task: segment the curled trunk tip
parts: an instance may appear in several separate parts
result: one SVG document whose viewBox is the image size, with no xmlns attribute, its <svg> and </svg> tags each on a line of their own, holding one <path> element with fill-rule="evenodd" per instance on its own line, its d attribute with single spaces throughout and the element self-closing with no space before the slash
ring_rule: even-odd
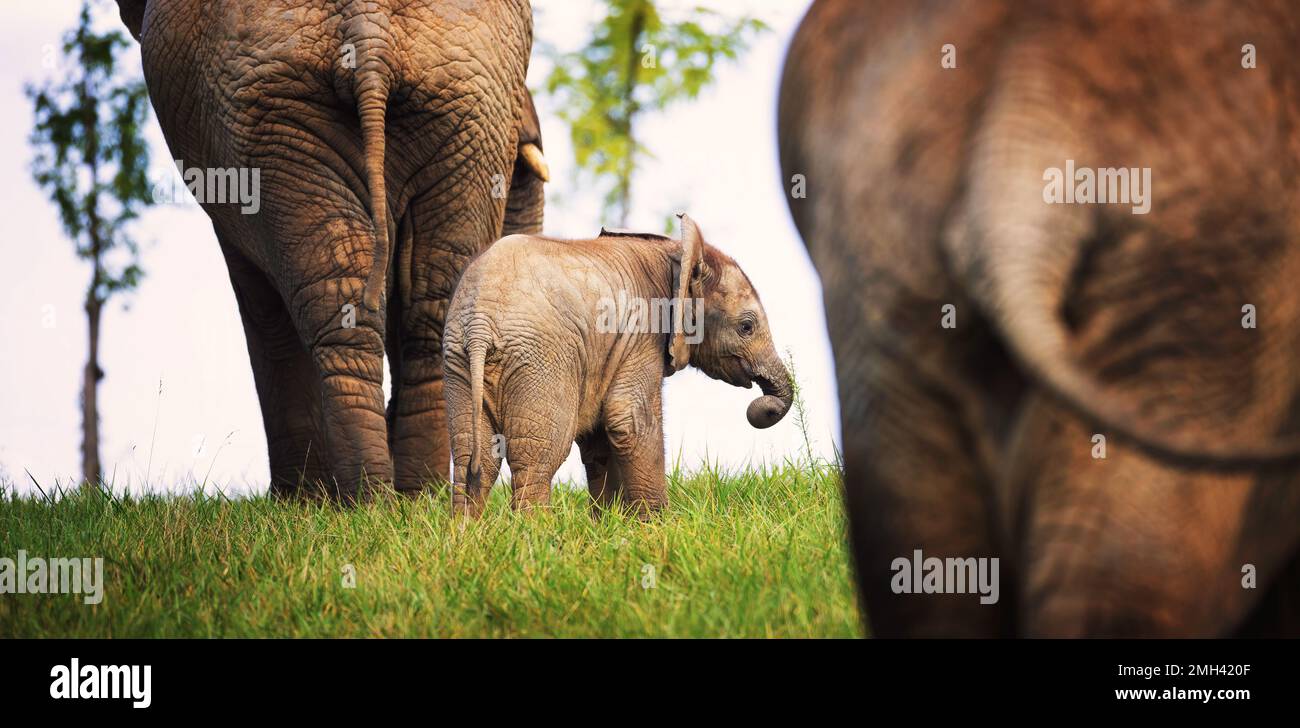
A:
<svg viewBox="0 0 1300 728">
<path fill-rule="evenodd" d="M 752 401 L 747 409 L 746 415 L 749 422 L 754 428 L 763 429 L 776 425 L 788 412 L 793 401 L 793 387 L 785 367 L 778 362 L 754 377 L 764 395 Z"/>
</svg>

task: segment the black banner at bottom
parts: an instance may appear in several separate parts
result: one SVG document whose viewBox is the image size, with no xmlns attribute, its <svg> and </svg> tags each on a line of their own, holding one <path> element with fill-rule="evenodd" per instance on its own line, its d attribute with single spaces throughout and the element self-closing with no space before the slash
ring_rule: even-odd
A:
<svg viewBox="0 0 1300 728">
<path fill-rule="evenodd" d="M 34 709 L 44 716 L 110 714 L 128 718 L 236 716 L 281 711 L 298 716 L 368 711 L 378 705 L 391 710 L 427 710 L 431 702 L 523 710 L 540 699 L 551 709 L 572 698 L 574 709 L 589 709 L 596 702 L 663 705 L 686 700 L 722 711 L 764 711 L 787 704 L 798 709 L 864 711 L 873 703 L 912 706 L 923 711 L 987 711 L 1111 709 L 1121 714 L 1135 710 L 1179 713 L 1228 710 L 1238 714 L 1285 707 L 1295 699 L 1297 673 L 1290 643 L 1270 641 L 1021 641 L 991 642 L 921 641 L 645 641 L 95 640 L 0 640 L 0 693 L 6 706 Z"/>
</svg>

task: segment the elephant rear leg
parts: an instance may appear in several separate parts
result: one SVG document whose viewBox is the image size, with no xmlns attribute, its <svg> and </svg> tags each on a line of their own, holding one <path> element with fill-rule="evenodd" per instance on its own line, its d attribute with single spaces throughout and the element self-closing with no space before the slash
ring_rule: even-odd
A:
<svg viewBox="0 0 1300 728">
<path fill-rule="evenodd" d="M 549 504 L 552 480 L 567 456 L 574 440 L 561 437 L 541 436 L 548 442 L 543 442 L 528 433 L 507 434 L 507 456 L 511 469 L 511 507 L 516 510 L 524 510 Z"/>
<path fill-rule="evenodd" d="M 1110 441 L 1104 458 L 1096 457 L 1096 429 L 1046 395 L 1038 394 L 1026 404 L 1021 436 L 1015 444 L 1009 481 L 1018 498 L 1022 584 L 1019 611 L 1021 632 L 1030 637 L 1218 637 L 1240 625 L 1278 576 L 1286 573 L 1285 538 L 1272 539 L 1273 529 L 1245 525 L 1254 517 L 1257 523 L 1294 523 L 1296 477 L 1283 473 L 1265 475 L 1198 471 L 1153 459 L 1120 438 Z M 1242 587 L 1246 564 L 1261 589 Z M 1223 427 L 1224 418 L 1206 419 L 1206 427 Z M 1249 432 L 1249 425 L 1227 422 Z M 1141 401 L 1142 393 L 1131 393 L 1133 401 Z"/>
<path fill-rule="evenodd" d="M 417 275 L 411 273 L 416 234 L 413 216 L 408 214 L 401 221 L 395 254 L 397 277 L 389 310 L 389 358 L 392 365 L 392 394 L 388 409 L 389 442 L 394 464 L 395 486 L 399 493 L 415 495 L 429 487 L 446 483 L 451 461 L 442 341 L 446 310 L 456 280 L 422 271 Z M 421 246 L 420 256 L 428 254 Z"/>
<path fill-rule="evenodd" d="M 396 269 L 402 305 L 400 321 L 391 324 L 401 326 L 400 381 L 395 381 L 391 441 L 397 488 L 405 493 L 446 481 L 450 459 L 442 342 L 448 306 L 463 270 L 471 258 L 500 237 L 506 199 L 493 191 L 502 172 L 508 181 L 512 168 L 514 144 L 511 129 L 496 127 L 500 120 L 470 118 L 466 126 L 479 125 L 485 137 L 505 140 L 505 145 L 481 145 L 470 160 L 443 159 L 429 169 L 441 172 L 441 183 L 412 199 L 399 246 Z"/>
<path fill-rule="evenodd" d="M 895 346 L 880 347 L 870 342 L 858 347 L 838 345 L 835 351 L 844 438 L 844 493 L 859 592 L 873 634 L 886 637 L 939 636 L 996 636 L 1010 630 L 1010 607 L 1015 601 L 1012 570 L 1002 552 L 1002 527 L 992 482 L 979 453 L 982 433 L 972 431 L 971 406 L 960 392 L 961 368 L 956 362 L 930 369 L 902 354 Z M 984 558 L 988 584 L 968 583 L 958 589 L 956 580 L 930 584 L 915 563 L 919 557 L 922 564 L 949 563 L 949 558 L 976 565 Z M 832 319 L 832 335 L 837 344 L 851 339 Z M 951 372 L 949 380 L 926 373 L 935 370 Z M 996 592 L 975 593 L 986 585 Z"/>
<path fill-rule="evenodd" d="M 511 467 L 511 506 L 517 510 L 548 505 L 550 496 L 551 481 L 571 450 L 575 439 L 575 414 L 571 409 L 556 405 L 556 400 L 542 394 L 555 387 L 533 377 L 530 384 L 520 386 L 518 382 L 507 391 L 502 423 L 506 444 L 506 457 Z"/>
<path fill-rule="evenodd" d="M 620 496 L 621 478 L 616 465 L 612 458 L 612 451 L 607 433 L 601 428 L 593 432 L 579 437 L 577 441 L 587 476 L 588 488 L 593 501 L 594 513 L 598 514 L 614 505 Z"/>
<path fill-rule="evenodd" d="M 501 458 L 498 454 L 498 442 L 486 417 L 479 422 L 478 433 L 480 446 L 479 475 L 471 482 L 469 470 L 470 454 L 472 448 L 469 431 L 453 435 L 452 444 L 453 458 L 452 513 L 458 515 L 467 515 L 475 519 L 481 515 L 500 470 Z"/>
<path fill-rule="evenodd" d="M 441 355 L 435 352 L 442 342 L 431 336 L 426 336 L 419 342 L 403 340 L 401 352 L 393 355 L 402 357 L 400 366 L 393 368 L 401 374 L 393 382 L 393 400 L 390 406 L 390 439 L 396 487 L 403 494 L 414 495 L 430 487 L 446 485 L 451 457 L 449 450 L 448 421 L 445 400 L 444 368 Z M 437 323 L 428 324 L 429 330 L 442 327 L 440 314 Z M 440 312 L 445 310 L 445 301 L 438 301 L 435 306 Z"/>
<path fill-rule="evenodd" d="M 331 477 L 325 485 L 330 496 L 349 504 L 368 499 L 372 489 L 390 487 L 393 475 L 384 408 L 383 381 L 385 319 L 383 307 L 372 311 L 362 299 L 375 248 L 373 232 L 362 217 L 340 217 L 331 208 L 310 206 L 281 210 L 282 199 L 263 199 L 263 210 L 295 215 L 294 231 L 309 231 L 313 239 L 290 238 L 282 244 L 280 287 L 286 291 L 287 307 L 302 345 L 309 353 L 317 377 L 324 444 L 331 467 Z"/>
<path fill-rule="evenodd" d="M 316 494 L 315 485 L 329 478 L 329 469 L 321 431 L 321 394 L 314 364 L 301 342 L 279 294 L 263 274 L 223 240 L 222 245 L 245 333 L 266 436 L 271 478 L 270 493 L 278 498 L 305 497 Z"/>
<path fill-rule="evenodd" d="M 348 504 L 365 497 L 367 481 L 392 482 L 392 469 L 384 410 L 383 379 L 385 321 L 383 280 L 389 257 L 374 225 L 383 201 L 372 205 L 371 185 L 352 173 L 363 155 L 359 138 L 356 147 L 340 141 L 349 139 L 355 129 L 324 117 L 314 127 L 320 135 L 294 122 L 289 105 L 273 95 L 263 109 L 234 116 L 229 164 L 259 171 L 253 192 L 256 204 L 247 208 L 209 206 L 209 213 L 238 234 L 241 249 L 259 251 L 255 259 L 278 294 L 314 374 L 322 442 L 311 442 L 322 447 L 331 470 L 323 485 L 328 494 Z"/>
<path fill-rule="evenodd" d="M 481 515 L 492 487 L 498 477 L 501 461 L 501 437 L 494 432 L 486 403 L 482 415 L 477 423 L 473 422 L 470 386 L 462 377 L 452 374 L 446 382 L 447 408 L 451 430 L 452 474 L 452 512 L 476 518 Z M 477 433 L 481 474 L 474 482 L 470 482 L 469 465 L 473 444 L 473 427 L 477 427 Z M 457 373 L 469 370 L 467 363 L 451 369 Z"/>
</svg>

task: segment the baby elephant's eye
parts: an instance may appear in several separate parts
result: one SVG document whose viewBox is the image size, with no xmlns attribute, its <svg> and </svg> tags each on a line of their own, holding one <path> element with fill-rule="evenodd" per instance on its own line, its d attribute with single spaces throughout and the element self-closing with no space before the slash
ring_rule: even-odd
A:
<svg viewBox="0 0 1300 728">
<path fill-rule="evenodd" d="M 754 324 L 750 321 L 746 320 L 741 322 L 739 326 L 739 333 L 743 336 L 747 337 L 752 335 L 754 331 Z"/>
</svg>

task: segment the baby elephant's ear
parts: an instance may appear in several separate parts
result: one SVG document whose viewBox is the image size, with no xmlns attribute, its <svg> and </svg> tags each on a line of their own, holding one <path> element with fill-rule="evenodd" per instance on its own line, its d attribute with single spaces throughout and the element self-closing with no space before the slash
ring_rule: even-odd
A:
<svg viewBox="0 0 1300 728">
<path fill-rule="evenodd" d="M 681 223 L 681 236 L 682 250 L 680 270 L 676 284 L 675 299 L 673 309 L 673 334 L 670 348 L 671 364 L 675 371 L 681 371 L 689 362 L 689 347 L 686 341 L 684 326 L 684 312 L 687 306 L 692 305 L 691 296 L 691 280 L 698 275 L 703 253 L 703 240 L 698 227 L 692 219 L 684 213 L 678 213 Z M 702 311 L 694 311 L 693 322 L 697 326 L 702 325 Z"/>
</svg>

